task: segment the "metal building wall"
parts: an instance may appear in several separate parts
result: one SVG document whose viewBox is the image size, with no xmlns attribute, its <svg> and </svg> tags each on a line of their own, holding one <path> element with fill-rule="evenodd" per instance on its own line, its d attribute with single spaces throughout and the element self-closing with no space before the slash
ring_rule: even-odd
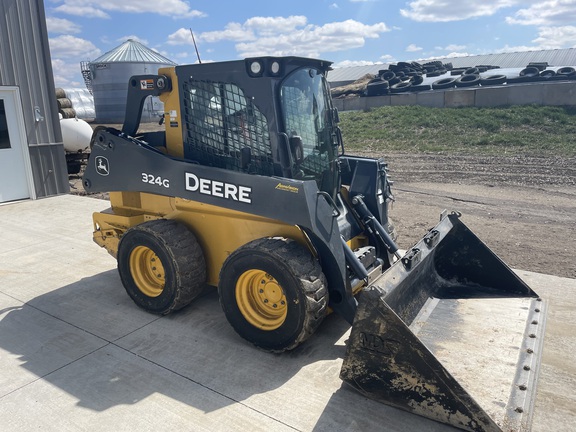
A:
<svg viewBox="0 0 576 432">
<path fill-rule="evenodd" d="M 33 174 L 34 187 L 37 198 L 69 192 L 66 163 L 56 101 L 43 0 L 0 0 L 0 85 L 19 87 Z M 44 119 L 37 121 L 36 107 L 39 115 Z"/>
</svg>

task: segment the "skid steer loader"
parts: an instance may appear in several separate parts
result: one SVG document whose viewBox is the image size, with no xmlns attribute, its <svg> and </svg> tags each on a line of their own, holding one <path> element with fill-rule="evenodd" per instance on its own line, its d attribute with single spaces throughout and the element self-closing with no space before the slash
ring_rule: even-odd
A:
<svg viewBox="0 0 576 432">
<path fill-rule="evenodd" d="M 95 241 L 117 259 L 121 282 L 138 307 L 163 315 L 188 305 L 206 285 L 217 287 L 224 315 L 239 335 L 263 350 L 279 352 L 295 348 L 313 334 L 331 309 L 353 325 L 340 377 L 365 395 L 381 402 L 470 431 L 520 430 L 529 426 L 544 327 L 545 303 L 461 222 L 458 212 L 444 213 L 439 223 L 404 255 L 399 252 L 388 213 L 393 197 L 385 160 L 347 156 L 326 79 L 330 62 L 296 57 L 264 57 L 235 61 L 161 68 L 156 75 L 133 76 L 129 82 L 126 115 L 122 130 L 100 127 L 93 134 L 90 160 L 82 182 L 88 192 L 110 192 L 111 209 L 93 215 Z M 142 107 L 147 96 L 159 96 L 164 103 L 164 131 L 138 133 Z"/>
</svg>

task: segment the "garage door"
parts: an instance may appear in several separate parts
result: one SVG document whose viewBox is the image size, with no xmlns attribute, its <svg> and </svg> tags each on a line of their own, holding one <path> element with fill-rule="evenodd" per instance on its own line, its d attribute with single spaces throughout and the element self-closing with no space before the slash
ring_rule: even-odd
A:
<svg viewBox="0 0 576 432">
<path fill-rule="evenodd" d="M 0 87 L 0 203 L 14 200 L 30 198 L 30 170 L 29 155 L 25 136 L 23 116 L 17 88 L 10 88 Z"/>
</svg>

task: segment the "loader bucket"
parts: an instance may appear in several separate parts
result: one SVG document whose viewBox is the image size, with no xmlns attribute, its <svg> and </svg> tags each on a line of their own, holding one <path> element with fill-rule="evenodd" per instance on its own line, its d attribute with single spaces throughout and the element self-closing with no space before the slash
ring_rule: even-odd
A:
<svg viewBox="0 0 576 432">
<path fill-rule="evenodd" d="M 368 397 L 398 408 L 470 431 L 519 431 L 529 429 L 544 332 L 545 304 L 526 284 L 459 220 L 459 214 L 453 213 L 445 217 L 420 242 L 361 293 L 340 377 Z"/>
</svg>

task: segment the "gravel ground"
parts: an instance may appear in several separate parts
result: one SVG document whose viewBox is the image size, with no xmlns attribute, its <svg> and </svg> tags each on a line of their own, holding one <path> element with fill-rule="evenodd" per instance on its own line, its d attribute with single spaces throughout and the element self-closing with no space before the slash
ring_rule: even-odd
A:
<svg viewBox="0 0 576 432">
<path fill-rule="evenodd" d="M 469 156 L 409 154 L 396 153 L 385 156 L 390 168 L 390 176 L 394 181 L 394 192 L 396 200 L 391 216 L 398 228 L 400 245 L 405 248 L 415 243 L 437 222 L 440 212 L 445 209 L 460 211 L 463 215 L 461 220 L 511 267 L 537 272 L 572 278 L 576 278 L 576 266 L 573 246 L 576 239 L 576 158 L 504 156 Z"/>
</svg>

